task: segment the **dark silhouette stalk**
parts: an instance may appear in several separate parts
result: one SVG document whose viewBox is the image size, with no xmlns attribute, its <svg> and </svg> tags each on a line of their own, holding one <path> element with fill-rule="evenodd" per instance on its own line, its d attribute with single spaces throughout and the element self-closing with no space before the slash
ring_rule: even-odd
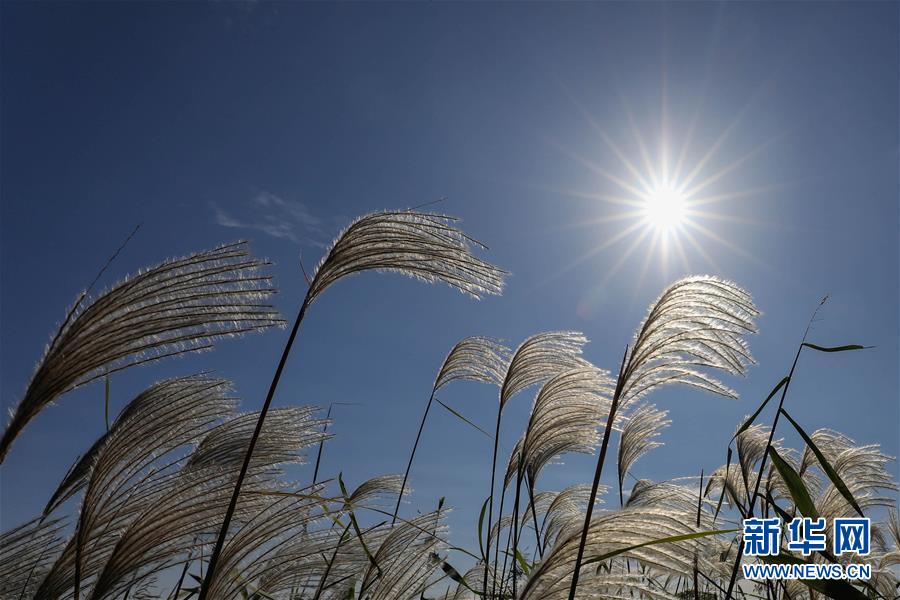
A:
<svg viewBox="0 0 900 600">
<path fill-rule="evenodd" d="M 495 481 L 499 439 L 500 435 L 500 426 L 502 414 L 502 399 L 498 409 L 496 424 L 493 451 L 491 477 L 491 485 L 489 497 L 488 514 L 488 524 L 485 554 L 488 558 L 490 554 L 491 534 L 491 530 L 493 523 L 494 481 Z M 486 563 L 485 568 L 485 576 L 483 579 L 483 597 L 487 597 L 487 578 L 488 566 Z M 494 578 L 494 583 L 492 586 L 492 596 L 496 588 L 496 578 Z M 497 560 L 495 558 L 495 574 Z"/>
<path fill-rule="evenodd" d="M 252 436 L 230 501 L 212 553 L 199 595 L 199 600 L 206 600 L 207 594 L 214 577 L 218 560 L 226 539 L 230 523 L 236 508 L 242 485 L 248 471 L 252 456 L 282 373 L 308 306 L 310 299 L 308 293 L 301 306 L 278 364 Z"/>
<path fill-rule="evenodd" d="M 341 535 L 334 549 L 333 553 L 319 582 L 313 600 L 318 600 L 325 588 L 325 583 L 338 554 L 339 550 L 343 543 L 351 526 L 350 522 L 348 523 Z"/>
<path fill-rule="evenodd" d="M 192 549 L 189 553 L 179 577 L 176 586 L 173 591 L 171 598 L 174 600 L 178 600 L 179 595 L 186 575 L 188 571 L 191 561 L 193 551 Z M 196 538 L 195 541 L 196 544 Z"/>
<path fill-rule="evenodd" d="M 698 576 L 699 572 L 697 551 L 695 549 L 693 560 L 693 594 L 695 600 L 700 600 L 699 584 L 699 580 Z M 701 469 L 698 498 L 696 525 L 699 530 L 701 521 L 703 490 L 704 471 Z"/>
<path fill-rule="evenodd" d="M 761 461 L 758 475 L 754 488 L 754 492 L 750 498 L 747 513 L 744 518 L 752 518 L 755 505 L 770 449 L 772 444 L 781 413 L 790 384 L 801 353 L 812 324 L 821 306 L 828 300 L 827 295 L 815 310 L 807 326 L 794 358 L 791 368 L 781 394 L 780 400 Z M 736 550 L 736 559 L 732 569 L 728 587 L 726 591 L 725 600 L 731 600 L 734 589 L 742 557 L 739 544 Z"/>
<path fill-rule="evenodd" d="M 536 545 L 540 559 L 543 559 L 543 551 L 540 536 L 541 531 L 538 525 L 534 495 L 535 487 L 534 482 L 529 475 L 526 479 L 527 481 L 527 488 L 529 492 L 529 498 L 535 531 Z"/>
<path fill-rule="evenodd" d="M 74 591 L 74 600 L 79 600 L 80 595 L 81 577 L 82 550 L 83 544 L 83 528 L 81 514 L 76 525 L 75 540 L 75 561 L 74 576 L 75 580 Z"/>
<path fill-rule="evenodd" d="M 327 433 L 328 424 L 334 403 L 330 404 L 326 414 L 326 422 L 323 427 L 323 437 L 319 444 L 312 482 L 312 485 L 315 486 L 318 474 L 325 441 L 324 434 Z"/>
<path fill-rule="evenodd" d="M 610 410 L 605 428 L 589 499 L 573 574 L 570 587 L 569 600 L 574 600 L 578 583 L 579 573 L 583 558 L 588 533 L 603 467 L 613 424 L 622 390 L 625 382 L 626 364 L 626 359 L 628 355 L 628 347 L 626 346 L 617 380 L 616 387 L 611 404 Z"/>
<path fill-rule="evenodd" d="M 403 495 L 414 458 L 429 412 L 435 397 L 436 389 L 433 389 L 421 420 L 411 453 L 409 459 L 404 475 L 400 491 L 399 490 L 396 506 L 392 518 L 391 525 L 393 526 L 397 519 Z"/>
</svg>

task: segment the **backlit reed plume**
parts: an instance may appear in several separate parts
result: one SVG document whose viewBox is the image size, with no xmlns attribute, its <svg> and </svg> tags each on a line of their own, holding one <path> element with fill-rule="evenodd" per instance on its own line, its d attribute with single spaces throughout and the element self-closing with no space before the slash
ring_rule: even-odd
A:
<svg viewBox="0 0 900 600">
<path fill-rule="evenodd" d="M 259 274 L 259 269 L 269 263 L 251 257 L 244 242 L 239 242 L 163 263 L 120 282 L 84 306 L 79 302 L 74 306 L 48 346 L 34 373 L 23 397 L 16 407 L 0 441 L 0 463 L 4 459 L 12 443 L 30 421 L 50 403 L 74 388 L 114 372 L 164 357 L 211 348 L 214 339 L 283 324 L 276 310 L 262 301 L 275 291 L 268 276 Z"/>
<path fill-rule="evenodd" d="M 535 531 L 540 530 L 534 505 L 535 486 L 540 471 L 547 465 L 565 453 L 592 453 L 599 439 L 598 425 L 609 410 L 609 405 L 614 383 L 607 372 L 591 367 L 582 367 L 556 375 L 542 386 L 535 399 L 526 429 L 520 442 L 513 451 L 510 463 L 516 462 L 513 513 L 513 529 L 512 552 L 517 553 L 519 546 L 519 524 L 520 496 L 523 479 L 527 480 L 528 493 Z M 542 550 L 539 538 L 536 545 L 542 555 Z"/>
<path fill-rule="evenodd" d="M 288 545 L 293 536 L 302 536 L 304 531 L 324 517 L 319 509 L 321 503 L 317 495 L 324 486 L 317 485 L 289 495 L 273 494 L 269 496 L 262 490 L 259 495 L 266 499 L 262 508 L 248 518 L 231 534 L 224 547 L 221 557 L 221 566 L 211 584 L 210 595 L 215 598 L 238 598 L 242 592 L 255 591 L 252 586 L 264 579 L 266 573 L 285 566 L 284 561 L 295 557 L 281 553 L 282 547 Z"/>
<path fill-rule="evenodd" d="M 371 600 L 398 600 L 421 597 L 424 593 L 429 578 L 435 567 L 435 556 L 447 545 L 441 540 L 447 531 L 443 523 L 446 510 L 438 510 L 395 525 L 374 553 L 374 559 L 367 567 L 360 579 L 360 587 L 356 600 L 367 598 Z"/>
<path fill-rule="evenodd" d="M 582 523 L 582 518 L 588 501 L 590 497 L 590 487 L 583 484 L 577 484 L 568 487 L 556 494 L 545 513 L 540 530 L 543 534 L 542 544 L 544 549 L 551 547 L 561 538 L 571 534 L 579 529 Z M 600 494 L 596 501 L 599 505 L 603 503 L 602 497 L 607 489 L 601 485 Z"/>
<path fill-rule="evenodd" d="M 711 474 L 705 491 L 706 496 L 718 497 L 723 494 L 722 499 L 737 508 L 743 515 L 748 510 L 750 497 L 752 496 L 752 481 L 757 466 L 765 454 L 771 431 L 770 427 L 760 424 L 749 426 L 735 435 L 734 439 L 737 452 L 737 463 L 733 465 L 727 464 L 720 467 Z M 782 440 L 773 439 L 770 445 L 781 453 L 783 449 Z"/>
<path fill-rule="evenodd" d="M 201 377 L 185 377 L 161 382 L 147 389 L 128 404 L 105 435 L 92 446 L 87 467 L 79 479 L 67 477 L 53 496 L 58 498 L 73 494 L 83 487 L 85 491 L 76 523 L 74 535 L 42 584 L 39 595 L 54 597 L 68 589 L 74 589 L 75 599 L 79 597 L 83 581 L 92 576 L 108 558 L 120 532 L 141 512 L 165 495 L 184 457 L 194 444 L 235 407 L 236 401 L 228 396 L 229 382 Z"/>
<path fill-rule="evenodd" d="M 879 507 L 891 508 L 896 505 L 895 494 L 885 494 L 886 491 L 896 492 L 897 485 L 887 466 L 896 459 L 883 453 L 879 444 L 859 445 L 849 437 L 829 429 L 820 429 L 812 433 L 811 438 L 846 485 L 862 510 Z M 819 480 L 821 485 L 807 485 L 812 489 L 818 488 L 822 490 L 821 495 L 815 500 L 818 513 L 829 518 L 854 516 L 854 509 L 821 471 L 820 465 L 809 448 L 805 445 L 797 471 L 804 477 L 804 481 Z"/>
<path fill-rule="evenodd" d="M 596 557 L 660 538 L 695 533 L 702 530 L 696 526 L 696 514 L 692 511 L 643 506 L 624 509 L 598 517 L 591 521 L 588 539 L 588 557 Z M 571 574 L 579 552 L 581 532 L 577 530 L 558 542 L 544 560 L 531 574 L 518 600 L 551 600 L 567 598 L 569 591 Z M 692 571 L 695 551 L 702 557 L 709 554 L 702 549 L 710 543 L 706 538 L 651 545 L 626 551 L 617 559 L 638 561 L 642 568 L 678 576 Z M 579 597 L 608 597 L 608 587 L 616 573 L 603 567 L 604 563 L 587 565 Z M 640 587 L 632 587 L 633 581 L 620 592 L 627 597 L 628 590 L 643 591 Z"/>
<path fill-rule="evenodd" d="M 401 488 L 406 485 L 415 455 L 428 415 L 436 394 L 442 387 L 454 381 L 474 381 L 501 386 L 511 351 L 495 339 L 477 336 L 463 338 L 451 349 L 436 378 L 417 433 L 403 479 Z M 392 522 L 396 521 L 403 495 L 401 492 L 398 496 Z"/>
<path fill-rule="evenodd" d="M 508 364 L 500 390 L 495 429 L 488 507 L 488 523 L 493 523 L 494 496 L 501 421 L 504 408 L 509 400 L 516 394 L 533 385 L 542 383 L 563 372 L 578 368 L 591 367 L 589 363 L 580 356 L 587 339 L 583 334 L 576 332 L 559 331 L 536 334 L 526 339 L 514 352 Z M 485 546 L 485 559 L 489 560 L 492 538 L 488 535 Z M 497 543 L 494 569 L 496 571 L 500 546 Z M 503 503 L 505 496 L 502 492 L 499 514 L 503 515 Z M 481 591 L 486 596 L 487 589 Z"/>
<path fill-rule="evenodd" d="M 215 576 L 218 558 L 222 550 L 258 437 L 270 406 L 282 372 L 307 309 L 329 286 L 346 276 L 371 270 L 395 272 L 430 282 L 441 281 L 475 298 L 502 292 L 505 272 L 472 255 L 471 248 L 483 246 L 454 227 L 455 219 L 447 216 L 411 211 L 373 213 L 359 218 L 338 236 L 318 266 L 301 305 L 278 364 L 260 413 L 255 432 L 249 441 L 243 464 L 211 555 L 206 575 L 199 594 L 199 600 L 206 600 L 209 587 Z"/>
<path fill-rule="evenodd" d="M 177 474 L 169 480 L 161 497 L 135 517 L 119 535 L 108 561 L 103 565 L 90 596 L 91 600 L 110 598 L 122 593 L 131 582 L 159 572 L 186 559 L 196 544 L 217 527 L 224 515 L 250 437 L 258 415 L 252 413 L 237 416 L 213 428 L 200 443 Z M 259 443 L 248 472 L 247 486 L 236 511 L 238 522 L 243 525 L 271 506 L 274 500 L 270 493 L 284 489 L 279 481 L 280 465 L 302 462 L 302 450 L 320 441 L 322 421 L 312 418 L 315 407 L 292 407 L 274 410 L 259 439 Z"/>
<path fill-rule="evenodd" d="M 706 372 L 712 370 L 743 375 L 753 360 L 742 337 L 756 331 L 754 320 L 758 313 L 749 294 L 735 284 L 707 276 L 684 278 L 669 286 L 651 306 L 647 316 L 637 331 L 632 344 L 623 357 L 592 484 L 592 500 L 588 505 L 570 587 L 569 600 L 574 600 L 592 515 L 593 502 L 603 469 L 612 424 L 618 411 L 658 386 L 670 383 L 680 383 L 728 397 L 736 397 L 736 393 Z"/>
<path fill-rule="evenodd" d="M 116 478 L 116 484 L 127 485 L 134 473 L 139 473 L 162 454 L 199 439 L 213 423 L 229 414 L 236 406 L 236 400 L 228 397 L 229 383 L 224 380 L 215 380 L 200 375 L 167 380 L 151 387 L 126 405 L 110 427 L 74 465 L 52 495 L 44 511 L 44 517 L 82 489 L 90 478 L 96 490 L 107 471 Z"/>
<path fill-rule="evenodd" d="M 618 477 L 618 484 L 620 504 L 624 504 L 623 493 L 624 479 L 636 461 L 649 451 L 662 445 L 660 442 L 655 441 L 662 429 L 672 422 L 666 419 L 668 412 L 659 410 L 653 404 L 642 404 L 630 413 L 623 426 L 619 441 L 619 445 L 617 457 Z"/>
<path fill-rule="evenodd" d="M 64 529 L 66 524 L 64 519 L 35 519 L 22 525 L 0 534 L 0 599 L 33 598 L 38 585 L 63 549 L 65 544 Z"/>
</svg>

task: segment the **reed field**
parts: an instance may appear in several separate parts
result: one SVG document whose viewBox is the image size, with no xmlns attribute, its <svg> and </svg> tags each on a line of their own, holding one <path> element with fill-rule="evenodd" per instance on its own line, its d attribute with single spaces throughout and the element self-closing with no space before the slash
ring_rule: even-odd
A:
<svg viewBox="0 0 900 600">
<path fill-rule="evenodd" d="M 297 314 L 282 315 L 270 304 L 276 267 L 254 256 L 245 242 L 227 244 L 145 268 L 101 292 L 88 285 L 58 326 L 3 428 L 0 462 L 22 449 L 15 442 L 29 436 L 31 421 L 83 385 L 105 394 L 108 430 L 78 456 L 58 457 L 71 467 L 49 498 L 34 498 L 34 518 L 0 534 L 0 599 L 101 600 L 120 598 L 299 600 L 578 599 L 896 599 L 900 593 L 900 523 L 897 512 L 896 462 L 875 444 L 857 442 L 838 431 L 809 428 L 791 413 L 815 399 L 792 393 L 791 382 L 804 377 L 804 363 L 823 360 L 839 372 L 845 353 L 871 353 L 864 340 L 841 340 L 841 345 L 825 345 L 805 323 L 797 323 L 798 341 L 788 332 L 767 332 L 796 355 L 765 398 L 742 398 L 748 416 L 733 425 L 728 446 L 704 448 L 721 459 L 714 469 L 670 473 L 664 481 L 637 478 L 635 464 L 659 448 L 661 431 L 679 426 L 653 395 L 662 386 L 681 386 L 692 394 L 737 398 L 728 380 L 749 375 L 760 307 L 739 283 L 699 274 L 670 282 L 650 304 L 632 339 L 594 339 L 622 357 L 616 364 L 594 365 L 582 355 L 589 336 L 578 331 L 537 331 L 521 341 L 466 336 L 449 349 L 422 404 L 418 428 L 409 432 L 409 459 L 392 473 L 376 473 L 352 490 L 340 471 L 321 468 L 322 451 L 341 439 L 331 435 L 332 407 L 295 405 L 275 395 L 294 348 L 319 343 L 300 328 L 329 299 L 328 288 L 365 271 L 401 274 L 476 298 L 503 294 L 507 272 L 488 262 L 489 251 L 458 228 L 456 219 L 420 209 L 370 213 L 353 221 L 326 249 L 315 270 L 276 274 L 307 279 Z M 463 516 L 479 534 L 477 546 L 455 546 L 445 521 L 452 508 L 441 498 L 421 497 L 413 491 L 420 443 L 429 439 L 429 419 L 440 406 L 439 392 L 466 380 L 492 388 L 490 468 L 469 478 L 483 501 L 480 511 Z M 775 517 L 871 518 L 871 552 L 863 557 L 816 550 L 807 556 L 785 547 L 760 563 L 869 564 L 870 579 L 748 581 L 742 575 L 742 520 Z M 256 334 L 283 339 L 283 354 L 260 358 L 275 372 L 259 412 L 243 412 L 228 380 L 205 371 L 158 381 L 110 415 L 109 382 L 128 369 L 211 348 L 225 338 L 251 352 Z M 593 477 L 560 490 L 546 486 L 544 473 L 573 452 L 597 461 Z M 532 406 L 517 440 L 501 440 L 501 425 L 511 400 Z M 301 463 L 305 484 L 287 480 L 283 469 Z M 462 428 L 477 427 L 462 410 L 454 413 Z M 782 439 L 788 435 L 804 443 L 793 448 Z"/>
</svg>

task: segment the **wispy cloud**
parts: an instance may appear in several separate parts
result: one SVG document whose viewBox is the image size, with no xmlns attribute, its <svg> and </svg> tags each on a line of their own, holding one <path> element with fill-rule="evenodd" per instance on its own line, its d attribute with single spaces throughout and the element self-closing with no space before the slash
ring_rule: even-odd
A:
<svg viewBox="0 0 900 600">
<path fill-rule="evenodd" d="M 238 214 L 227 212 L 218 204 L 211 203 L 215 224 L 225 227 L 257 230 L 273 237 L 285 239 L 297 244 L 324 247 L 329 237 L 322 220 L 313 214 L 303 202 L 283 198 L 267 191 L 260 191 L 242 207 Z"/>
</svg>

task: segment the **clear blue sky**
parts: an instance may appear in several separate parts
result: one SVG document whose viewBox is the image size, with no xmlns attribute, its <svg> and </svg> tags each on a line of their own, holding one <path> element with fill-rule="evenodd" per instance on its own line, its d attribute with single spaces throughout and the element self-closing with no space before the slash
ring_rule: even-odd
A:
<svg viewBox="0 0 900 600">
<path fill-rule="evenodd" d="M 108 272 L 104 285 L 144 265 L 243 237 L 277 263 L 278 306 L 291 319 L 304 291 L 298 258 L 313 266 L 330 238 L 353 216 L 378 209 L 407 207 L 447 196 L 440 210 L 462 217 L 464 230 L 491 245 L 486 257 L 513 273 L 505 296 L 474 302 L 441 286 L 426 286 L 395 276 L 369 274 L 339 283 L 313 306 L 283 379 L 275 404 L 355 402 L 362 406 L 339 407 L 322 469 L 353 484 L 376 474 L 401 472 L 435 373 L 452 343 L 469 334 L 492 335 L 516 344 L 529 334 L 552 329 L 581 329 L 591 340 L 586 356 L 612 370 L 649 304 L 667 283 L 686 273 L 710 273 L 734 279 L 752 292 L 764 313 L 751 346 L 759 362 L 747 379 L 729 382 L 743 395 L 738 403 L 674 387 L 653 396 L 673 420 L 660 449 L 638 463 L 636 475 L 658 479 L 708 472 L 723 462 L 726 444 L 736 425 L 786 372 L 806 321 L 822 295 L 833 295 L 811 337 L 821 344 L 863 343 L 877 347 L 864 353 L 803 356 L 787 405 L 807 429 L 830 427 L 898 454 L 898 9 L 897 3 L 457 4 L 3 3 L 2 10 L 2 364 L 0 388 L 5 409 L 17 402 L 50 334 L 70 303 L 137 222 L 144 226 Z M 684 161 L 688 171 L 712 149 L 697 181 L 716 175 L 701 195 L 724 197 L 694 219 L 715 237 L 694 232 L 702 253 L 682 239 L 686 259 L 665 262 L 645 238 L 617 269 L 613 269 L 640 231 L 602 248 L 631 222 L 605 219 L 623 210 L 602 197 L 624 195 L 600 170 L 634 181 L 600 134 L 601 128 L 629 159 L 642 166 L 635 130 L 649 149 L 653 166 L 664 122 L 676 156 L 692 130 Z M 102 387 L 92 386 L 65 397 L 30 423 L 2 467 L 2 528 L 34 516 L 72 461 L 103 429 Z M 490 441 L 439 411 L 428 429 L 412 479 L 414 507 L 426 509 L 446 495 L 455 542 L 474 548 L 478 508 L 487 491 Z M 234 381 L 245 410 L 258 409 L 287 332 L 222 342 L 215 352 L 118 374 L 112 381 L 113 406 L 120 407 L 153 380 L 212 368 Z M 442 399 L 486 427 L 495 409 L 495 390 L 463 383 L 448 389 Z M 571 458 L 544 473 L 544 488 L 591 480 L 591 460 Z M 502 446 L 509 449 L 531 401 L 530 391 L 511 405 Z M 312 477 L 308 467 L 290 472 L 301 483 Z"/>
</svg>

